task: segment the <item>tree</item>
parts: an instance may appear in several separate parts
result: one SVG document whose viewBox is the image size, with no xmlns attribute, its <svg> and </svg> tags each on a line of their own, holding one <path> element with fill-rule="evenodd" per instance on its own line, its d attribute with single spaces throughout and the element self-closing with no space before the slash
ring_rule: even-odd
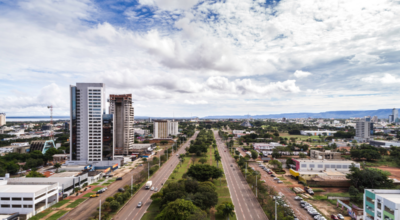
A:
<svg viewBox="0 0 400 220">
<path fill-rule="evenodd" d="M 251 155 L 252 159 L 256 160 L 258 158 L 258 154 L 255 150 L 251 150 Z"/>
<path fill-rule="evenodd" d="M 203 158 L 201 158 L 201 160 L 200 158 L 198 162 L 202 164 L 206 163 L 207 161 L 207 159 Z"/>
<path fill-rule="evenodd" d="M 27 177 L 44 177 L 46 176 L 41 173 L 34 170 L 30 171 L 26 176 Z"/>
<path fill-rule="evenodd" d="M 216 150 L 217 154 L 215 154 L 215 159 L 217 163 L 217 168 L 218 166 L 218 162 L 222 161 L 221 160 L 221 157 L 217 151 Z"/>
<path fill-rule="evenodd" d="M 238 160 L 239 156 L 237 155 L 235 155 L 234 158 L 236 161 Z"/>
<path fill-rule="evenodd" d="M 215 179 L 223 176 L 223 171 L 220 169 L 216 167 L 208 165 L 209 164 L 201 164 L 203 165 L 195 164 L 197 165 L 192 165 L 188 170 L 187 175 L 199 181 L 206 181 L 210 179 L 210 178 Z"/>
<path fill-rule="evenodd" d="M 278 169 L 282 169 L 282 163 L 279 161 L 277 160 L 273 160 L 269 162 L 270 164 L 276 166 Z"/>
<path fill-rule="evenodd" d="M 234 216 L 234 205 L 230 202 L 223 202 L 222 204 L 217 207 L 217 214 L 225 218 L 226 216 L 228 220 L 230 216 Z"/>
<path fill-rule="evenodd" d="M 54 163 L 54 168 L 56 168 L 56 173 L 58 173 L 58 169 L 62 166 L 61 165 L 60 163 L 56 163 L 55 165 Z"/>
<path fill-rule="evenodd" d="M 194 205 L 191 201 L 189 201 L 182 199 L 178 199 L 174 201 L 169 203 L 168 204 L 155 218 L 157 220 L 185 220 L 187 219 L 196 212 L 199 208 Z"/>
<path fill-rule="evenodd" d="M 161 140 L 160 143 L 161 144 L 163 145 L 168 144 L 168 141 L 166 140 Z"/>
<path fill-rule="evenodd" d="M 352 185 L 360 191 L 363 192 L 365 188 L 376 189 L 391 189 L 395 188 L 394 184 L 392 179 L 389 179 L 390 173 L 388 172 L 373 168 L 366 168 L 362 170 L 361 170 L 353 164 L 350 167 L 350 174 L 347 174 L 345 177 L 351 181 Z"/>
<path fill-rule="evenodd" d="M 299 157 L 302 158 L 306 158 L 307 156 L 307 155 L 303 153 L 299 153 Z"/>
<path fill-rule="evenodd" d="M 110 201 L 110 209 L 113 211 L 117 211 L 120 206 L 120 203 L 115 200 L 114 199 L 111 203 Z"/>
</svg>

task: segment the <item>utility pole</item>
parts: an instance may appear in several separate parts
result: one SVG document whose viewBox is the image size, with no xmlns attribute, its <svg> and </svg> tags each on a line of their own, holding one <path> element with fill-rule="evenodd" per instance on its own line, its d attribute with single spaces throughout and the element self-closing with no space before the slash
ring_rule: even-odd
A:
<svg viewBox="0 0 400 220">
<path fill-rule="evenodd" d="M 99 220 L 101 220 L 101 198 L 100 200 L 99 203 L 100 201 L 99 206 Z"/>
<path fill-rule="evenodd" d="M 246 160 L 246 166 L 245 177 L 247 180 L 247 162 Z"/>
<path fill-rule="evenodd" d="M 149 167 L 149 161 L 148 164 L 148 181 L 149 179 L 149 169 L 150 165 Z"/>
<path fill-rule="evenodd" d="M 133 192 L 132 186 L 133 188 L 133 176 L 131 176 L 131 197 Z"/>
<path fill-rule="evenodd" d="M 277 220 L 277 198 L 275 195 L 275 220 Z"/>
</svg>

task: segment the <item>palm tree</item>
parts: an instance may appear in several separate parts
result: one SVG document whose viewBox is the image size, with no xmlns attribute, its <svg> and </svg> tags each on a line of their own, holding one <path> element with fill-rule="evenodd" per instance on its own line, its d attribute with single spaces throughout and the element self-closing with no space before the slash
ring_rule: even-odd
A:
<svg viewBox="0 0 400 220">
<path fill-rule="evenodd" d="M 54 168 L 56 168 L 56 173 L 58 173 L 58 169 L 62 166 L 61 165 L 60 163 L 56 163 L 55 165 L 54 163 Z"/>
<path fill-rule="evenodd" d="M 217 169 L 218 167 L 218 162 L 221 161 L 221 156 L 218 154 L 213 155 L 215 156 L 215 160 L 217 161 Z"/>
</svg>

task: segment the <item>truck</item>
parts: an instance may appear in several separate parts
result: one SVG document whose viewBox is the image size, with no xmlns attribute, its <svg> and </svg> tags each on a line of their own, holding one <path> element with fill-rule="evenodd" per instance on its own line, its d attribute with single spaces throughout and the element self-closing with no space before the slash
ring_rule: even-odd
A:
<svg viewBox="0 0 400 220">
<path fill-rule="evenodd" d="M 147 183 L 146 181 L 145 189 L 150 189 L 152 185 L 152 181 L 148 181 Z"/>
</svg>

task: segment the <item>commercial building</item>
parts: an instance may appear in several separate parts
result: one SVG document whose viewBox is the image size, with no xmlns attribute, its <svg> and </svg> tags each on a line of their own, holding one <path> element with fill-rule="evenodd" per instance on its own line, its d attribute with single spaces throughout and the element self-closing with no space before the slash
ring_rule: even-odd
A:
<svg viewBox="0 0 400 220">
<path fill-rule="evenodd" d="M 51 182 L 45 183 L 41 183 L 29 182 L 29 178 L 26 178 L 28 181 L 22 183 L 6 181 L 0 181 L 0 198 L 1 202 L 0 209 L 0 213 L 5 214 L 12 214 L 18 212 L 20 219 L 28 219 L 51 206 L 58 202 L 59 198 L 59 187 L 58 183 Z"/>
<path fill-rule="evenodd" d="M 308 136 L 306 135 L 316 136 L 320 135 L 325 136 L 323 135 L 330 136 L 334 136 L 332 135 L 336 133 L 336 131 L 322 131 L 324 130 L 320 131 L 319 130 L 317 131 L 305 131 L 303 130 L 301 131 L 300 132 L 301 135 L 305 135 Z"/>
<path fill-rule="evenodd" d="M 6 124 L 6 113 L 0 113 L 0 126 L 2 126 Z"/>
<path fill-rule="evenodd" d="M 53 125 L 49 124 L 45 125 L 44 124 L 41 128 L 41 131 L 52 130 L 53 130 Z"/>
<path fill-rule="evenodd" d="M 370 139 L 371 132 L 373 132 L 373 123 L 368 120 L 364 119 L 362 119 L 356 122 L 356 134 L 354 138 L 354 139 L 359 142 L 368 142 Z"/>
<path fill-rule="evenodd" d="M 355 164 L 356 167 L 360 167 L 360 164 L 353 161 L 347 160 L 322 160 L 308 159 L 304 159 L 292 158 L 292 159 L 295 163 L 295 170 L 298 171 L 314 171 L 318 172 L 328 170 L 335 170 L 341 172 L 349 172 L 349 167 L 350 169 L 351 164 Z"/>
<path fill-rule="evenodd" d="M 246 130 L 233 130 L 232 133 L 235 134 L 242 134 L 246 132 Z"/>
<path fill-rule="evenodd" d="M 363 202 L 364 208 L 364 220 L 400 220 L 400 190 L 371 189 L 365 189 L 364 194 L 364 198 Z"/>
<path fill-rule="evenodd" d="M 254 150 L 269 151 L 271 151 L 277 147 L 282 146 L 281 144 L 275 142 L 272 142 L 268 143 L 253 143 L 253 146 Z"/>
<path fill-rule="evenodd" d="M 389 141 L 377 140 L 370 140 L 369 144 L 376 147 L 390 148 L 390 146 L 400 147 L 400 142 Z"/>
<path fill-rule="evenodd" d="M 169 138 L 173 135 L 175 135 L 175 136 L 179 134 L 178 127 L 178 122 L 173 120 L 154 120 L 153 123 L 153 134 L 154 134 L 153 138 L 156 139 L 165 139 Z"/>
<path fill-rule="evenodd" d="M 45 154 L 47 150 L 51 148 L 55 148 L 55 144 L 53 140 L 35 140 L 37 141 L 32 141 L 30 145 L 29 152 L 33 152 L 33 151 L 37 150 L 42 152 L 42 154 Z"/>
<path fill-rule="evenodd" d="M 114 115 L 115 119 L 114 118 L 115 136 L 114 134 L 115 142 L 115 154 L 120 155 L 127 155 L 129 152 L 129 148 L 134 142 L 134 132 L 133 128 L 134 120 L 134 109 L 132 105 L 132 94 L 124 94 L 122 95 L 110 95 L 110 102 L 109 113 Z"/>
<path fill-rule="evenodd" d="M 329 160 L 333 159 L 340 160 L 341 158 L 341 153 L 339 152 L 334 152 L 327 150 L 326 151 L 310 150 L 310 158 L 312 159 L 316 159 L 320 160 L 324 159 Z"/>
<path fill-rule="evenodd" d="M 389 123 L 395 123 L 396 121 L 397 118 L 398 120 L 398 110 L 395 108 L 393 108 L 392 111 L 392 115 L 389 115 L 388 120 Z"/>
</svg>

